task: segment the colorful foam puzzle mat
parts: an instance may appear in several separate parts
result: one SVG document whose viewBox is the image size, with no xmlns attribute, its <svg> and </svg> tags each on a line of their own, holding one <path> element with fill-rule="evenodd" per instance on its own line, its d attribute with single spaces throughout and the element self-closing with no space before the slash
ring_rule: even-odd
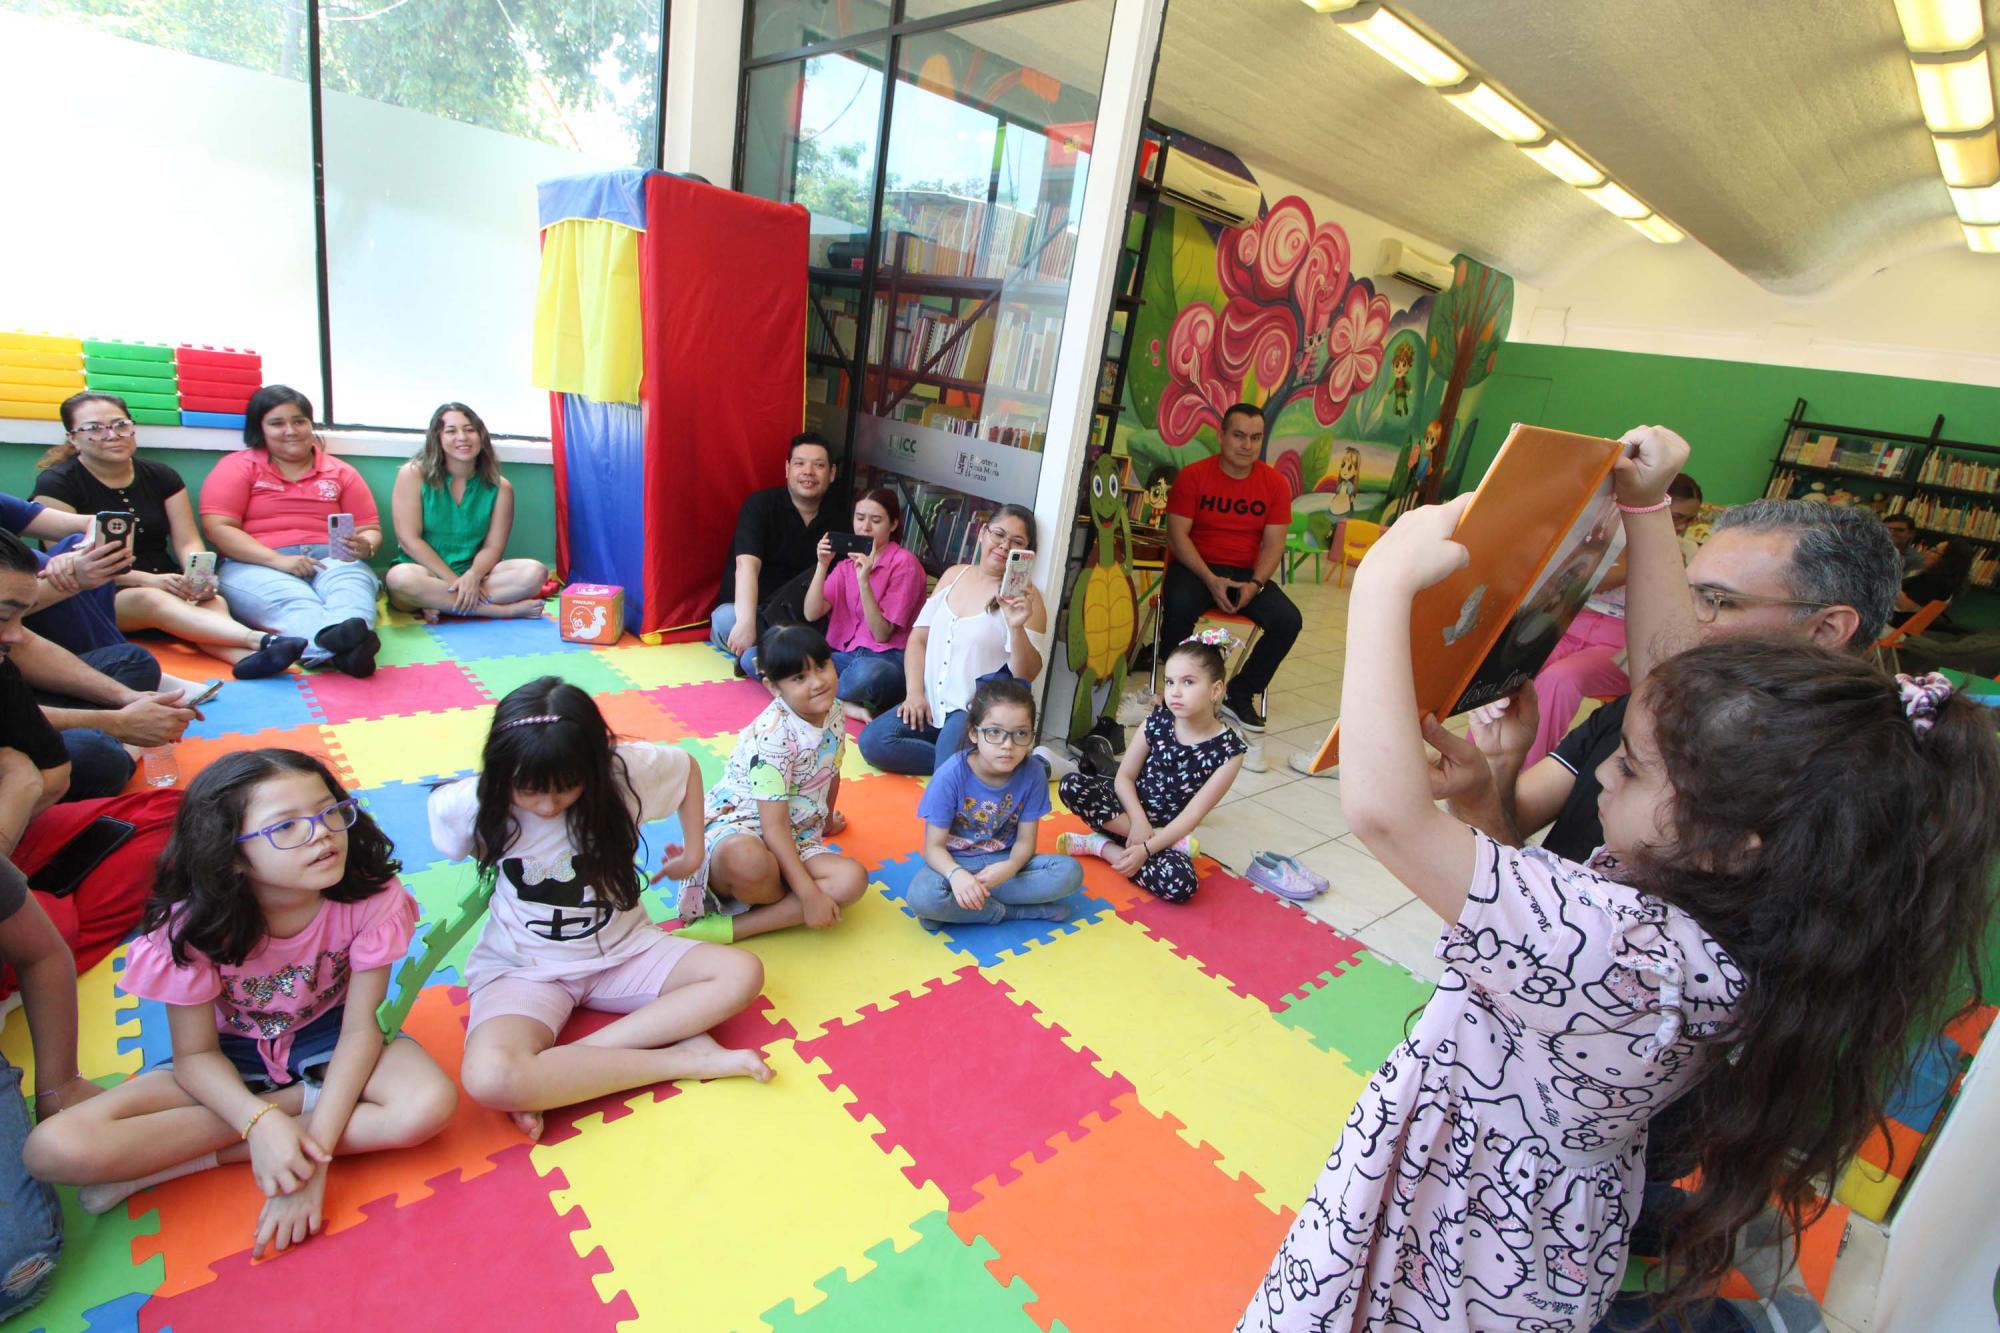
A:
<svg viewBox="0 0 2000 1333">
<path fill-rule="evenodd" d="M 1173 908 L 1090 860 L 1070 920 L 924 931 L 902 901 L 919 863 L 918 780 L 875 773 L 851 746 L 839 800 L 849 826 L 835 845 L 864 863 L 872 888 L 834 927 L 751 940 L 767 972 L 763 996 L 715 1031 L 722 1043 L 762 1050 L 776 1077 L 657 1085 L 551 1113 L 539 1144 L 466 1097 L 442 1135 L 416 1149 L 337 1160 L 329 1172 L 323 1233 L 289 1254 L 252 1262 L 248 1252 L 260 1197 L 243 1166 L 170 1181 L 99 1218 L 83 1215 L 66 1189 L 67 1247 L 48 1297 L 0 1331 L 235 1330 L 276 1319 L 290 1329 L 659 1329 L 685 1333 L 1032 1333 L 1226 1329 L 1249 1300 L 1358 1093 L 1430 986 L 1298 909 L 1208 862 L 1194 902 Z M 535 674 L 558 674 L 588 688 L 621 735 L 687 749 L 711 779 L 767 696 L 706 644 L 589 646 L 563 642 L 552 619 L 424 624 L 385 615 L 383 666 L 369 681 L 319 674 L 229 683 L 178 751 L 184 780 L 222 753 L 276 743 L 323 756 L 395 841 L 406 885 L 434 921 L 466 892 L 470 867 L 441 859 L 428 841 L 428 784 L 473 770 L 497 695 Z M 119 990 L 122 949 L 80 980 L 82 1072 L 107 1083 L 170 1055 L 166 1010 Z M 406 1029 L 455 1077 L 466 1033 L 462 945 L 418 997 Z M 223 665 L 147 640 L 176 674 L 223 676 Z M 0 1049 L 27 1062 L 25 1018 L 17 1008 L 0 1029 Z M 647 867 L 679 829 L 665 820 L 645 829 Z M 669 916 L 671 893 L 648 890 L 648 912 Z M 1083 826 L 1059 809 L 1042 836 Z M 569 1038 L 605 1021 L 583 1013 Z"/>
<path fill-rule="evenodd" d="M 221 413 L 183 410 L 179 414 L 179 424 L 191 427 L 201 427 L 214 429 L 241 430 L 247 422 L 244 413 Z"/>
</svg>

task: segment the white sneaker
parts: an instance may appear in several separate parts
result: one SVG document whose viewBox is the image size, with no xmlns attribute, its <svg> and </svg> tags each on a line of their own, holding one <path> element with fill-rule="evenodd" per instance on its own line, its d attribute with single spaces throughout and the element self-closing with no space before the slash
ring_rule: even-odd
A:
<svg viewBox="0 0 2000 1333">
<path fill-rule="evenodd" d="M 1045 744 L 1036 747 L 1032 756 L 1041 758 L 1049 768 L 1053 777 L 1058 780 L 1080 771 L 1079 766 L 1067 755 L 1062 753 L 1053 747 Z"/>
<path fill-rule="evenodd" d="M 1288 760 L 1288 766 L 1294 771 L 1305 776 L 1327 780 L 1338 780 L 1338 766 L 1315 772 L 1311 766 L 1313 755 L 1300 751 L 1292 754 Z"/>
<path fill-rule="evenodd" d="M 1247 747 L 1243 766 L 1246 771 L 1261 773 L 1269 771 L 1262 740 L 1245 738 Z"/>
</svg>

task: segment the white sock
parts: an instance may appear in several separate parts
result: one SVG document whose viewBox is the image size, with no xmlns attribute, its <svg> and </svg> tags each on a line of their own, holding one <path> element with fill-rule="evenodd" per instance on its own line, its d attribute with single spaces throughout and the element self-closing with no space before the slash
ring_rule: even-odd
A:
<svg viewBox="0 0 2000 1333">
<path fill-rule="evenodd" d="M 1105 849 L 1110 841 L 1107 835 L 1096 833 L 1083 834 L 1077 833 L 1069 833 L 1062 835 L 1061 849 L 1064 853 L 1075 856 L 1092 856 L 1103 857 Z"/>
<path fill-rule="evenodd" d="M 301 1116 L 311 1112 L 319 1099 L 321 1091 L 321 1084 L 308 1080 L 302 1080 L 304 1085 L 302 1097 Z"/>
<path fill-rule="evenodd" d="M 111 1182 L 78 1187 L 78 1205 L 87 1213 L 95 1215 L 107 1212 L 137 1192 L 180 1177 L 211 1169 L 219 1165 L 216 1152 L 211 1152 L 131 1181 Z"/>
<path fill-rule="evenodd" d="M 1196 842 L 1193 834 L 1189 834 L 1177 841 L 1170 849 L 1191 856 L 1196 855 Z"/>
</svg>

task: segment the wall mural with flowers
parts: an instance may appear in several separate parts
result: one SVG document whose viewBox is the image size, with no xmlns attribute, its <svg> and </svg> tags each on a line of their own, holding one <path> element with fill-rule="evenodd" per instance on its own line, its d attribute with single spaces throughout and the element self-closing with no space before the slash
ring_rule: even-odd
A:
<svg viewBox="0 0 2000 1333">
<path fill-rule="evenodd" d="M 1477 389 L 1490 373 L 1511 317 L 1512 278 L 1461 255 L 1454 262 L 1454 286 L 1398 311 L 1369 277 L 1356 276 L 1348 236 L 1338 224 L 1316 219 L 1307 200 L 1292 194 L 1267 205 L 1261 218 L 1241 228 L 1226 228 L 1168 206 L 1157 223 L 1142 289 L 1116 444 L 1149 486 L 1160 485 L 1187 462 L 1216 451 L 1220 412 L 1239 400 L 1263 405 L 1267 458 L 1287 478 L 1299 510 L 1383 521 L 1408 505 L 1455 493 L 1477 424 Z"/>
</svg>

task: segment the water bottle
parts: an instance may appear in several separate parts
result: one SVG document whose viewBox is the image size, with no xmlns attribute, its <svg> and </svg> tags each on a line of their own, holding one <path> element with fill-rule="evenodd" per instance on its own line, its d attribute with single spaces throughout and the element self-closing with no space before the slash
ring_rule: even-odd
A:
<svg viewBox="0 0 2000 1333">
<path fill-rule="evenodd" d="M 169 744 L 143 748 L 140 758 L 142 779 L 147 786 L 157 788 L 177 785 L 180 776 L 174 745 Z"/>
</svg>

